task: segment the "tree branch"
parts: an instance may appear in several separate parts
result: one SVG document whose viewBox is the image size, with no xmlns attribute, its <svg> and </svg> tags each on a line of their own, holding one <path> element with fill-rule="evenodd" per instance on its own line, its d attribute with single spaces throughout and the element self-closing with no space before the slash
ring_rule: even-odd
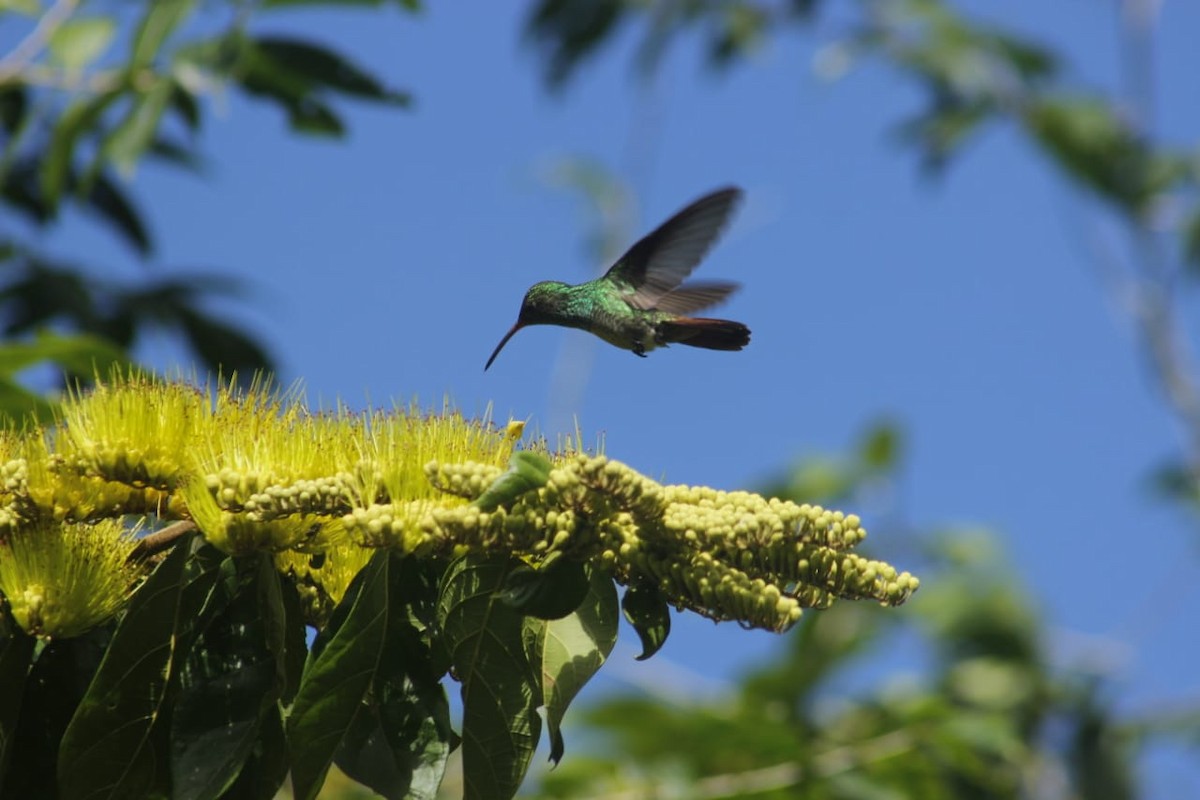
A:
<svg viewBox="0 0 1200 800">
<path fill-rule="evenodd" d="M 173 547 L 181 538 L 198 529 L 195 523 L 190 520 L 184 520 L 172 524 L 140 539 L 135 547 L 127 558 L 127 562 L 142 562 L 157 554 Z"/>
<path fill-rule="evenodd" d="M 80 0 L 57 0 L 42 16 L 32 30 L 5 56 L 0 61 L 0 84 L 6 83 L 29 67 L 47 45 L 52 36 L 71 16 L 79 6 Z"/>
</svg>

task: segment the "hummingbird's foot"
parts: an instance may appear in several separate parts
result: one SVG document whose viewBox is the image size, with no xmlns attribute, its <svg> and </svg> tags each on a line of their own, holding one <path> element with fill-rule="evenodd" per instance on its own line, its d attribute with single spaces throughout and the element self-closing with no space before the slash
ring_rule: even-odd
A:
<svg viewBox="0 0 1200 800">
<path fill-rule="evenodd" d="M 646 352 L 643 344 L 640 340 L 634 342 L 632 348 L 632 352 L 639 357 L 646 358 Z"/>
</svg>

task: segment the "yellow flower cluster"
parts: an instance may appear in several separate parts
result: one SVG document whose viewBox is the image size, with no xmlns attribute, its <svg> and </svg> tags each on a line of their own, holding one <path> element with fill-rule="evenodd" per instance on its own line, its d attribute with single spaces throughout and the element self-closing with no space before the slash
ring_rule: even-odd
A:
<svg viewBox="0 0 1200 800">
<path fill-rule="evenodd" d="M 225 387 L 210 390 L 133 375 L 119 377 L 65 403 L 62 422 L 55 430 L 0 435 L 0 547 L 9 572 L 0 590 L 33 630 L 48 631 L 45 609 L 74 594 L 36 588 L 51 585 L 48 578 L 12 577 L 20 552 L 24 564 L 66 564 L 63 547 L 90 553 L 99 541 L 116 554 L 128 548 L 111 544 L 125 514 L 192 520 L 210 543 L 233 555 L 270 551 L 280 569 L 295 575 L 324 609 L 337 602 L 374 547 L 396 548 L 418 556 L 448 556 L 467 551 L 515 555 L 535 564 L 554 554 L 593 562 L 624 584 L 653 586 L 679 608 L 777 631 L 794 623 L 803 607 L 824 607 L 840 596 L 900 604 L 916 589 L 916 578 L 852 552 L 865 535 L 856 517 L 747 493 L 660 484 L 615 461 L 576 452 L 550 457 L 542 444 L 512 457 L 525 425 L 517 420 L 501 428 L 448 410 L 428 414 L 412 406 L 388 411 L 310 413 L 293 393 Z M 133 579 L 122 555 L 103 561 L 114 580 L 103 587 L 83 568 L 69 568 L 92 609 L 119 607 Z"/>
<path fill-rule="evenodd" d="M 23 528 L 0 539 L 0 588 L 18 625 L 29 634 L 49 638 L 77 636 L 109 618 L 118 611 L 130 593 L 138 572 L 127 560 L 135 544 L 134 534 L 119 520 L 109 520 L 95 525 L 74 524 L 57 526 Z"/>
<path fill-rule="evenodd" d="M 870 598 L 891 606 L 904 602 L 918 586 L 916 577 L 850 551 L 866 536 L 857 517 L 744 492 L 722 492 L 707 487 L 663 486 L 618 462 L 579 454 L 553 467 L 544 485 L 521 494 L 508 506 L 486 512 L 473 505 L 448 506 L 425 503 L 390 503 L 355 509 L 344 522 L 351 537 L 374 546 L 393 546 L 415 554 L 450 553 L 465 549 L 499 553 L 519 553 L 536 559 L 558 552 L 582 559 L 593 559 L 624 584 L 653 584 L 672 603 L 718 620 L 736 620 L 745 625 L 781 631 L 796 623 L 804 607 L 826 607 L 836 598 Z M 429 464 L 430 481 L 456 494 L 478 497 L 501 474 L 493 464 Z"/>
</svg>

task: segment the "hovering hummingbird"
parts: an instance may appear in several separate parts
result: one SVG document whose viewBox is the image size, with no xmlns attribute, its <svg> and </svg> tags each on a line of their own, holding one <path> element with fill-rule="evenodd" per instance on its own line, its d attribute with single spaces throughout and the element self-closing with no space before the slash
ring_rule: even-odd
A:
<svg viewBox="0 0 1200 800">
<path fill-rule="evenodd" d="M 741 350 L 750 340 L 750 330 L 740 322 L 686 316 L 722 301 L 739 287 L 735 282 L 683 282 L 698 265 L 722 231 L 742 193 L 740 189 L 731 187 L 714 191 L 690 204 L 635 244 L 601 277 L 575 286 L 553 280 L 536 283 L 525 294 L 516 323 L 502 338 L 485 365 L 485 372 L 511 337 L 521 328 L 531 325 L 551 324 L 585 330 L 618 347 L 643 357 L 655 347 L 675 343 L 716 350 Z"/>
</svg>

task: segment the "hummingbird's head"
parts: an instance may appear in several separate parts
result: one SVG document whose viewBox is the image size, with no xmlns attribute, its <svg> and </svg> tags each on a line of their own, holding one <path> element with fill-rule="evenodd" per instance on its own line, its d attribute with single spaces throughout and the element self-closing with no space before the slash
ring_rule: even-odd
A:
<svg viewBox="0 0 1200 800">
<path fill-rule="evenodd" d="M 523 327 L 527 325 L 545 324 L 552 323 L 558 319 L 558 310 L 561 306 L 564 295 L 564 290 L 568 288 L 568 284 L 555 281 L 543 281 L 532 286 L 527 292 L 523 299 L 518 318 L 518 326 Z"/>
<path fill-rule="evenodd" d="M 525 326 L 552 323 L 557 319 L 556 311 L 560 308 L 565 291 L 569 284 L 555 281 L 544 281 L 531 286 L 523 298 L 517 321 L 499 343 L 485 365 L 485 371 L 489 368 L 503 347 L 516 332 Z"/>
</svg>

